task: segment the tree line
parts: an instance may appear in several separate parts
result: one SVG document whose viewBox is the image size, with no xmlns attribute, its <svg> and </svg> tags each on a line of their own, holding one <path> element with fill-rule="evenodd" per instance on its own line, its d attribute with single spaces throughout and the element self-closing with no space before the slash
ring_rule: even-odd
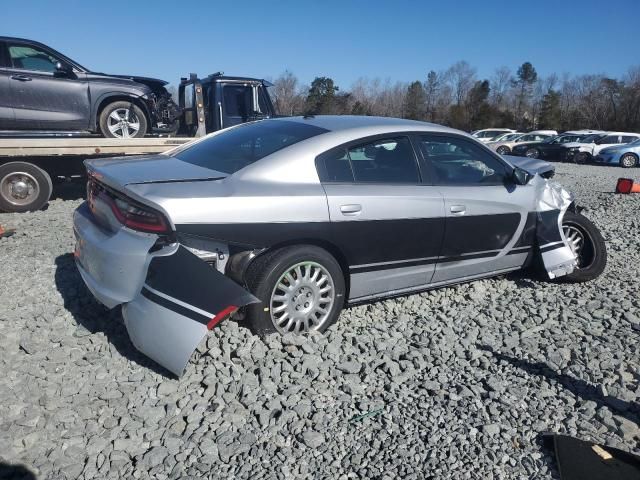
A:
<svg viewBox="0 0 640 480">
<path fill-rule="evenodd" d="M 360 78 L 347 90 L 343 90 L 329 77 L 317 77 L 305 87 L 291 71 L 285 71 L 273 81 L 272 93 L 276 107 L 281 115 L 319 114 L 347 114 L 389 116 L 433 122 L 468 131 L 491 127 L 517 128 L 521 130 L 544 129 L 567 130 L 583 128 L 640 132 L 640 66 L 633 67 L 621 78 L 611 78 L 601 74 L 572 76 L 568 74 L 540 77 L 531 62 L 524 62 L 514 73 L 509 67 L 499 67 L 489 79 L 479 79 L 475 68 L 465 61 L 460 61 L 443 71 L 429 71 L 425 78 L 407 83 L 388 80 Z"/>
</svg>

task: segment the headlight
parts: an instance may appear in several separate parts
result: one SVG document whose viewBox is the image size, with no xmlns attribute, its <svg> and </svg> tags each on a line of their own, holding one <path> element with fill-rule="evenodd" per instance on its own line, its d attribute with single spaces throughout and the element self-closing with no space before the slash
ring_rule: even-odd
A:
<svg viewBox="0 0 640 480">
<path fill-rule="evenodd" d="M 579 151 L 580 147 L 570 147 L 568 150 L 571 152 L 575 152 Z"/>
</svg>

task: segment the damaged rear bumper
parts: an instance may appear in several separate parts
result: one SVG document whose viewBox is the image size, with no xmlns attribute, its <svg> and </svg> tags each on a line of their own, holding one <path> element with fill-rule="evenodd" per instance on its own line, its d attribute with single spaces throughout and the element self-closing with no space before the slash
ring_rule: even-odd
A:
<svg viewBox="0 0 640 480">
<path fill-rule="evenodd" d="M 181 376 L 190 357 L 207 332 L 239 308 L 259 301 L 252 294 L 176 242 L 152 253 L 157 236 L 135 232 L 124 227 L 111 231 L 98 226 L 84 203 L 74 213 L 74 230 L 77 242 L 74 254 L 79 271 L 87 287 L 98 300 L 110 309 L 121 304 L 126 327 L 132 342 L 137 349 L 176 375 Z"/>
</svg>

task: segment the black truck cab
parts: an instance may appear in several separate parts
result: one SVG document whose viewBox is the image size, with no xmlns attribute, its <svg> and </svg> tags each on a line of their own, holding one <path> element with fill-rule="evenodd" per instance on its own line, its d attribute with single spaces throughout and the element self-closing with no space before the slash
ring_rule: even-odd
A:
<svg viewBox="0 0 640 480">
<path fill-rule="evenodd" d="M 274 117 L 276 113 L 267 90 L 272 84 L 262 79 L 226 76 L 219 72 L 200 79 L 194 74 L 190 74 L 189 78 L 182 78 L 178 90 L 179 107 L 182 111 L 181 124 L 179 130 L 179 135 L 198 137 L 225 128 L 250 121 Z"/>
</svg>

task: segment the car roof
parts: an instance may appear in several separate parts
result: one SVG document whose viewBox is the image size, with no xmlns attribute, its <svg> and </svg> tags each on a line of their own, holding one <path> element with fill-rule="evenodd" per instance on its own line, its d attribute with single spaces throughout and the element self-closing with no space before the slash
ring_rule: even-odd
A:
<svg viewBox="0 0 640 480">
<path fill-rule="evenodd" d="M 392 131 L 405 130 L 433 131 L 440 132 L 459 133 L 465 133 L 464 132 L 440 125 L 426 122 L 388 117 L 344 115 L 307 115 L 309 116 L 286 117 L 274 118 L 275 121 L 291 121 L 316 126 L 334 132 L 354 129 L 373 128 L 387 128 Z"/>
</svg>

